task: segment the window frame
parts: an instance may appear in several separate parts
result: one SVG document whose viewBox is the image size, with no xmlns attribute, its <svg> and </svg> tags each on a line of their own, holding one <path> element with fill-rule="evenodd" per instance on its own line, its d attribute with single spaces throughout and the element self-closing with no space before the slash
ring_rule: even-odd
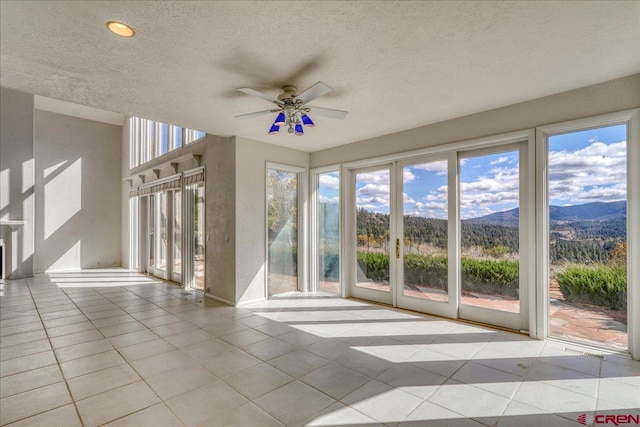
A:
<svg viewBox="0 0 640 427">
<path fill-rule="evenodd" d="M 537 282 L 536 305 L 539 312 L 536 337 L 540 339 L 549 339 L 549 276 L 549 230 L 548 212 L 549 196 L 548 173 L 548 137 L 559 134 L 623 124 L 627 125 L 627 294 L 628 351 L 633 359 L 640 360 L 640 263 L 631 261 L 640 259 L 640 168 L 636 165 L 640 165 L 640 108 L 536 127 L 536 172 L 535 177 L 536 199 L 536 235 Z"/>
</svg>

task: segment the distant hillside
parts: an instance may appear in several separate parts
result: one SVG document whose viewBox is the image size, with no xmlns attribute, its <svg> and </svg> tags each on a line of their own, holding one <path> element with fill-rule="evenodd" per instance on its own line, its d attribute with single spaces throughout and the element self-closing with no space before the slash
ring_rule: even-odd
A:
<svg viewBox="0 0 640 427">
<path fill-rule="evenodd" d="M 550 219 L 552 222 L 557 221 L 607 221 L 626 219 L 626 201 L 620 201 L 618 202 L 594 202 L 581 205 L 565 206 L 550 206 Z M 519 208 L 509 210 L 495 213 L 481 217 L 464 220 L 463 222 L 474 224 L 489 224 L 496 225 L 517 226 L 518 222 Z"/>
</svg>

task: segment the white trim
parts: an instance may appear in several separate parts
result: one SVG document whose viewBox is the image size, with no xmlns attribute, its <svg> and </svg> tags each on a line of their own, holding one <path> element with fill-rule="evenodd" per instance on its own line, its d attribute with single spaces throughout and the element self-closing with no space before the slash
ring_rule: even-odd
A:
<svg viewBox="0 0 640 427">
<path fill-rule="evenodd" d="M 182 174 L 175 174 L 170 176 L 169 176 L 148 182 L 138 186 L 139 189 L 145 189 L 157 185 L 169 182 L 181 180 Z"/>
<path fill-rule="evenodd" d="M 528 139 L 531 131 L 530 129 L 518 131 L 498 135 L 437 145 L 421 149 L 398 153 L 345 163 L 342 165 L 349 169 L 360 168 L 364 167 L 384 164 L 415 157 L 432 156 L 439 154 L 445 154 L 452 151 L 465 151 L 479 148 L 488 147 L 512 143 L 522 141 Z"/>
<path fill-rule="evenodd" d="M 204 166 L 200 166 L 202 167 L 199 167 L 182 172 L 181 176 L 187 177 L 199 174 L 199 173 L 203 173 L 205 171 L 205 167 Z"/>
</svg>

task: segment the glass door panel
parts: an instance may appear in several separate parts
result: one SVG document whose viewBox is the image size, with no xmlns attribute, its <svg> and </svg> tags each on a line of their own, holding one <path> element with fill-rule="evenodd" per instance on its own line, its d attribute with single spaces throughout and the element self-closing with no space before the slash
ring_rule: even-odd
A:
<svg viewBox="0 0 640 427">
<path fill-rule="evenodd" d="M 403 281 L 402 296 L 444 302 L 448 302 L 448 161 L 442 160 L 402 166 L 403 199 L 402 206 L 402 227 Z"/>
<path fill-rule="evenodd" d="M 387 167 L 354 171 L 353 176 L 355 212 L 354 249 L 355 265 L 354 286 L 352 292 L 355 296 L 388 303 L 392 302 L 391 283 L 391 267 L 390 260 L 392 251 L 391 244 L 391 191 L 390 187 L 391 167 Z M 393 252 L 395 257 L 395 244 Z"/>
<path fill-rule="evenodd" d="M 194 277 L 193 286 L 199 290 L 205 290 L 205 249 L 206 244 L 205 233 L 205 187 L 203 181 L 193 185 L 193 213 L 194 217 L 193 228 L 193 245 L 194 267 Z"/>
<path fill-rule="evenodd" d="M 154 267 L 155 269 L 155 261 L 156 257 L 155 250 L 155 234 L 155 198 L 153 194 L 150 194 L 147 199 L 148 202 L 147 207 L 147 243 L 147 260 L 148 258 L 147 267 L 147 272 L 151 274 L 155 274 Z"/>
<path fill-rule="evenodd" d="M 520 191 L 519 150 L 460 158 L 460 202 L 461 226 L 461 304 L 514 313 L 520 313 L 519 223 L 519 197 Z"/>
<path fill-rule="evenodd" d="M 156 215 L 155 223 L 156 229 L 155 233 L 156 239 L 156 254 L 155 275 L 166 279 L 168 249 L 167 216 L 167 194 L 163 192 L 155 194 L 156 205 L 155 208 Z"/>
<path fill-rule="evenodd" d="M 173 258 L 172 279 L 179 283 L 181 282 L 182 268 L 182 190 L 177 190 L 173 192 L 173 245 L 172 256 Z"/>
<path fill-rule="evenodd" d="M 340 173 L 336 171 L 318 174 L 318 187 L 317 191 L 318 197 L 317 225 L 318 255 L 318 290 L 336 294 L 340 294 L 340 273 L 339 256 L 340 234 L 340 202 L 339 191 Z"/>
<path fill-rule="evenodd" d="M 298 173 L 274 169 L 268 169 L 267 173 L 268 235 L 268 271 L 267 284 L 268 294 L 271 295 L 298 290 L 298 257 L 297 244 L 298 240 L 297 231 L 298 217 L 297 213 L 298 207 Z"/>
<path fill-rule="evenodd" d="M 623 350 L 628 347 L 627 320 L 627 144 L 627 125 L 617 125 L 550 136 L 548 142 L 549 298 L 549 334 L 556 337 Z"/>
</svg>

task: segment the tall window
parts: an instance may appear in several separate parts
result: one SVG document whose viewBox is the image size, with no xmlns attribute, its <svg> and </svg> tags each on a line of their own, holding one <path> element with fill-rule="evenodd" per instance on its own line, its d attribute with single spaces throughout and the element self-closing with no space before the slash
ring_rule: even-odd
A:
<svg viewBox="0 0 640 427">
<path fill-rule="evenodd" d="M 340 175 L 338 171 L 318 173 L 317 204 L 317 254 L 318 290 L 336 294 L 340 294 L 340 262 L 339 258 L 340 232 L 340 200 L 339 193 Z"/>
<path fill-rule="evenodd" d="M 548 136 L 548 151 L 549 297 L 549 335 L 590 343 L 626 349 L 628 344 L 627 329 L 627 126 L 623 124 Z"/>
<path fill-rule="evenodd" d="M 298 232 L 297 228 L 298 220 L 298 173 L 268 168 L 267 178 L 268 230 L 268 295 L 298 290 Z"/>
<path fill-rule="evenodd" d="M 194 204 L 193 208 L 194 220 L 194 237 L 193 241 L 194 267 L 194 285 L 196 289 L 205 290 L 205 249 L 206 245 L 205 230 L 205 191 L 204 182 L 194 184 L 193 190 L 194 192 Z"/>
<path fill-rule="evenodd" d="M 173 221 L 173 273 L 177 275 L 182 274 L 182 191 L 178 190 L 173 192 L 173 214 L 174 212 Z"/>
</svg>

